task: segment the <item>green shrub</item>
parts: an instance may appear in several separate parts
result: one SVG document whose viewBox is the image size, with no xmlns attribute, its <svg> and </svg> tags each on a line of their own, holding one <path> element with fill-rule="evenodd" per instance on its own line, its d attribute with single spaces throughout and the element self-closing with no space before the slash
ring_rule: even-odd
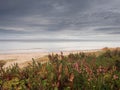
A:
<svg viewBox="0 0 120 90">
<path fill-rule="evenodd" d="M 101 54 L 96 56 L 95 54 L 81 53 L 72 54 L 72 53 L 67 56 L 64 56 L 62 52 L 61 55 L 56 54 L 48 55 L 49 60 L 50 61 L 42 64 L 41 63 L 36 61 L 33 59 L 32 63 L 31 63 L 26 67 L 22 69 L 19 68 L 18 64 L 14 64 L 9 67 L 4 69 L 2 68 L 5 63 L 4 61 L 0 61 L 1 68 L 0 77 L 0 90 L 119 90 L 120 88 L 120 51 L 118 50 L 108 50 Z"/>
</svg>

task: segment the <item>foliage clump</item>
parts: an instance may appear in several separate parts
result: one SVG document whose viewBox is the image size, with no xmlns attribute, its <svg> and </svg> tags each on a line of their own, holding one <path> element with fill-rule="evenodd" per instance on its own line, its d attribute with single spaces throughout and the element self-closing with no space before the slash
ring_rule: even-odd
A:
<svg viewBox="0 0 120 90">
<path fill-rule="evenodd" d="M 72 53 L 67 56 L 63 55 L 62 51 L 60 55 L 56 54 L 48 55 L 49 61 L 45 63 L 38 62 L 33 59 L 33 62 L 26 67 L 22 69 L 21 70 L 17 64 L 12 65 L 11 67 L 5 68 L 4 69 L 1 65 L 0 78 L 0 90 L 120 90 L 120 50 L 114 49 L 116 50 L 108 50 L 108 48 L 105 52 L 96 56 L 95 54 L 91 54 L 81 53 L 72 54 Z"/>
</svg>

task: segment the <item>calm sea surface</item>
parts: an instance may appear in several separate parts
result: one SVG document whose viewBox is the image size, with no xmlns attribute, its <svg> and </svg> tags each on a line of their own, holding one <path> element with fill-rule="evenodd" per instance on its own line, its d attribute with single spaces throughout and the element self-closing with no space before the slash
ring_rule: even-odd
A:
<svg viewBox="0 0 120 90">
<path fill-rule="evenodd" d="M 96 49 L 100 49 L 104 47 L 120 47 L 120 41 L 44 41 L 46 42 L 42 41 L 34 41 L 36 42 L 32 41 L 28 42 L 27 41 L 21 42 L 23 41 L 18 42 L 20 41 L 0 41 L 0 54 L 11 53 L 16 53 L 31 52 L 47 52 L 62 51 L 79 50 L 83 50 Z"/>
</svg>

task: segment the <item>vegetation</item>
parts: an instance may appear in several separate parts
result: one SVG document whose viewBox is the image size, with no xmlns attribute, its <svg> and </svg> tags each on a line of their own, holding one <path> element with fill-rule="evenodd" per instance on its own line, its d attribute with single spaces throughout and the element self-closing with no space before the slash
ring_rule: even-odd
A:
<svg viewBox="0 0 120 90">
<path fill-rule="evenodd" d="M 0 73 L 0 90 L 120 90 L 120 51 L 119 49 L 111 50 L 107 49 L 104 53 L 99 53 L 99 55 L 97 55 L 94 53 L 80 53 L 72 54 L 72 53 L 67 56 L 63 55 L 62 51 L 61 54 L 61 55 L 56 54 L 48 55 L 49 61 L 46 63 L 41 64 L 40 62 L 33 60 L 32 64 L 30 64 L 26 67 L 22 69 L 21 70 L 17 64 L 12 65 L 12 66 L 7 68 L 3 68 L 1 64 Z"/>
</svg>

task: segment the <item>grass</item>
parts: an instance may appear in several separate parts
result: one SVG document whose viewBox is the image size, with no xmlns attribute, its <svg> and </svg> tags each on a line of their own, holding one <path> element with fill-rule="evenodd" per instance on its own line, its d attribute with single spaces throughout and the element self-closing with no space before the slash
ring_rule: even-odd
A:
<svg viewBox="0 0 120 90">
<path fill-rule="evenodd" d="M 0 60 L 0 67 L 2 68 L 6 63 L 6 61 L 4 60 Z"/>
<path fill-rule="evenodd" d="M 120 49 L 108 50 L 110 49 L 105 49 L 104 52 L 95 54 L 96 53 L 80 53 L 65 55 L 61 52 L 61 55 L 56 54 L 48 55 L 48 62 L 42 63 L 33 59 L 32 63 L 29 63 L 29 65 L 23 69 L 19 68 L 18 64 L 15 64 L 7 68 L 3 68 L 3 65 L 6 64 L 2 62 L 4 61 L 0 61 L 1 68 L 0 69 L 0 90 L 120 90 Z"/>
</svg>

